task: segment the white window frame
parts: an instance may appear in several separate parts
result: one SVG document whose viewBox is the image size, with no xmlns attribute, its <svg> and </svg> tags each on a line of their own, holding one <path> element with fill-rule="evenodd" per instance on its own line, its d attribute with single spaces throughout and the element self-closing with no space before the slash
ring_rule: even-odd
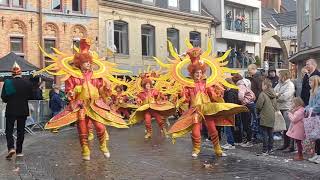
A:
<svg viewBox="0 0 320 180">
<path fill-rule="evenodd" d="M 151 5 L 155 5 L 155 0 L 143 0 L 141 1 L 145 4 Z"/>
<path fill-rule="evenodd" d="M 124 21 L 120 21 L 120 20 L 118 21 L 114 21 L 114 37 L 116 37 L 116 32 L 120 34 L 117 35 L 119 35 L 118 40 L 119 38 L 119 44 L 117 48 L 117 52 L 120 54 L 129 55 L 129 32 L 128 32 L 129 30 L 128 23 Z M 126 32 L 125 32 L 122 30 L 116 30 L 115 26 L 118 24 L 119 25 L 126 26 L 125 29 L 126 27 Z M 126 43 L 126 45 L 121 45 L 122 43 Z M 126 46 L 126 48 L 123 47 Z M 124 39 L 125 38 L 127 39 Z"/>
<path fill-rule="evenodd" d="M 174 9 L 179 9 L 179 0 L 172 0 L 168 0 L 168 7 Z M 176 6 L 175 6 L 172 4 L 169 3 L 171 2 L 174 1 L 176 4 Z"/>
<path fill-rule="evenodd" d="M 24 1 L 22 0 L 17 0 L 19 1 L 19 5 L 18 6 L 14 5 L 14 0 L 10 0 L 12 7 L 20 8 L 23 7 L 24 3 Z M 21 4 L 20 5 L 20 3 L 21 3 Z"/>
<path fill-rule="evenodd" d="M 142 48 L 143 43 L 141 40 L 141 49 L 142 47 L 141 51 L 142 56 L 148 57 L 155 56 L 156 54 L 156 46 L 155 27 L 151 25 L 142 25 L 141 28 L 141 39 L 142 41 L 142 37 L 145 36 L 147 37 L 147 46 L 146 44 L 147 51 L 146 49 L 147 54 L 145 56 L 143 53 L 143 48 Z M 143 34 L 143 28 L 148 28 L 154 31 L 152 33 L 151 35 L 149 34 Z M 150 46 L 149 42 L 150 43 L 150 38 L 152 38 L 151 40 L 153 40 L 152 44 Z M 150 47 L 153 48 L 153 53 L 150 53 Z"/>
<path fill-rule="evenodd" d="M 174 28 L 167 28 L 167 39 L 170 40 L 168 34 L 169 30 L 170 31 L 177 33 L 177 45 L 175 45 L 175 43 L 171 41 L 171 42 L 173 45 L 177 53 L 180 53 L 180 31 L 178 29 Z"/>
<path fill-rule="evenodd" d="M 5 3 L 0 3 L 0 6 L 10 6 L 10 1 L 9 0 L 5 0 Z"/>
<path fill-rule="evenodd" d="M 54 0 L 51 0 L 51 8 L 54 12 L 55 11 L 61 12 L 63 7 L 62 4 L 63 6 L 62 0 L 58 0 L 60 1 L 60 9 L 54 9 L 53 4 Z"/>
<path fill-rule="evenodd" d="M 200 0 L 190 0 L 190 10 L 191 12 L 195 12 L 199 13 L 201 8 L 201 5 Z M 196 3 L 197 1 L 198 6 L 198 10 L 195 10 L 195 7 L 194 9 L 192 5 L 194 4 L 192 3 Z"/>
</svg>

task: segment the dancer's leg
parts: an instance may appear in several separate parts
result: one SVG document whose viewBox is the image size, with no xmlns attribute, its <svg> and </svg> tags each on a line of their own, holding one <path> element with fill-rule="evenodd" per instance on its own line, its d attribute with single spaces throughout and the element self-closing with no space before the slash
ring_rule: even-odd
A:
<svg viewBox="0 0 320 180">
<path fill-rule="evenodd" d="M 192 134 L 191 138 L 192 138 L 193 147 L 192 156 L 196 157 L 200 152 L 201 148 L 201 123 L 194 123 L 192 129 Z"/>
<path fill-rule="evenodd" d="M 82 148 L 82 155 L 84 160 L 90 160 L 90 150 L 88 144 L 88 127 L 87 129 L 88 120 L 87 120 L 82 116 L 84 116 L 83 114 L 78 117 L 80 117 L 77 123 L 77 127 L 79 136 L 80 143 Z M 79 113 L 80 115 L 80 112 Z"/>
<path fill-rule="evenodd" d="M 88 126 L 87 124 L 88 130 L 89 133 L 88 134 L 88 140 L 91 141 L 94 139 L 93 124 L 91 119 L 88 120 Z"/>
<path fill-rule="evenodd" d="M 146 133 L 145 137 L 146 139 L 151 138 L 152 132 L 151 118 L 152 118 L 151 114 L 148 110 L 146 113 L 145 111 L 145 125 L 147 133 Z"/>
<path fill-rule="evenodd" d="M 92 120 L 92 122 L 95 127 L 97 134 L 97 136 L 99 140 L 100 145 L 100 149 L 104 154 L 107 158 L 111 156 L 110 155 L 108 147 L 109 136 L 105 127 L 105 125 L 99 122 Z"/>
<path fill-rule="evenodd" d="M 212 143 L 214 147 L 214 150 L 217 156 L 222 156 L 223 154 L 223 152 L 220 145 L 219 141 L 219 137 L 214 120 L 207 120 L 205 121 L 208 131 L 209 135 L 211 138 Z"/>
</svg>

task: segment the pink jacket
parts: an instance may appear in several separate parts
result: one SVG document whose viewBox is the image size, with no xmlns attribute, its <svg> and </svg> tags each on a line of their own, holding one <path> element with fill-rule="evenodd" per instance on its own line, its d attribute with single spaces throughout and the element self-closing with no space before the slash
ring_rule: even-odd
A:
<svg viewBox="0 0 320 180">
<path fill-rule="evenodd" d="M 286 134 L 288 136 L 294 139 L 300 140 L 304 140 L 305 139 L 304 122 L 303 124 L 304 114 L 304 109 L 303 107 L 299 107 L 296 111 L 292 113 L 292 112 L 289 111 L 288 114 L 288 116 L 290 120 L 291 121 L 290 126 Z"/>
<path fill-rule="evenodd" d="M 238 95 L 239 101 L 240 101 L 242 105 L 246 105 L 251 103 L 255 101 L 256 98 L 254 93 L 253 92 L 250 88 L 246 86 L 245 82 L 243 80 L 239 80 L 236 85 L 239 87 Z"/>
</svg>

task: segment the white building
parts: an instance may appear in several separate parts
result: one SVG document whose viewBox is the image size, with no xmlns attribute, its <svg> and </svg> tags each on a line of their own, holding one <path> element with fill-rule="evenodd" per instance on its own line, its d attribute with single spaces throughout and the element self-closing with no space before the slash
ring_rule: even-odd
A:
<svg viewBox="0 0 320 180">
<path fill-rule="evenodd" d="M 248 64 L 252 63 L 254 60 L 254 56 L 260 56 L 261 30 L 260 26 L 261 22 L 261 2 L 257 0 L 202 0 L 203 4 L 205 5 L 207 10 L 217 18 L 222 23 L 215 28 L 214 49 L 216 53 L 224 52 L 230 48 L 232 48 L 236 51 L 232 54 L 237 55 L 233 60 L 234 63 L 230 64 L 229 63 L 229 67 L 238 68 L 246 68 Z M 243 54 L 244 55 L 251 58 L 243 58 Z"/>
<path fill-rule="evenodd" d="M 297 0 L 297 31 L 298 49 L 298 53 L 294 54 L 291 58 L 289 58 L 290 62 L 294 63 L 298 65 L 298 69 L 301 69 L 305 65 L 305 61 L 310 58 L 313 58 L 317 60 L 320 65 L 320 0 Z M 300 70 L 297 71 L 300 73 Z"/>
</svg>

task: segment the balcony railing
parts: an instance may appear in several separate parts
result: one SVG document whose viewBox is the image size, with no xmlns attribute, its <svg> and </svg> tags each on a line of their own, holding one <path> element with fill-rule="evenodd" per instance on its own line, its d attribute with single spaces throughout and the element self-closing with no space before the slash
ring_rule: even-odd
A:
<svg viewBox="0 0 320 180">
<path fill-rule="evenodd" d="M 228 62 L 227 66 L 230 68 L 240 68 L 244 69 L 248 67 L 248 65 L 252 64 L 256 62 L 255 58 L 252 55 L 248 54 L 236 55 L 234 56 L 230 54 L 228 58 L 227 57 Z"/>
<path fill-rule="evenodd" d="M 254 28 L 253 26 L 249 26 L 248 22 L 245 21 L 247 20 L 239 19 L 234 19 L 236 20 L 231 19 L 227 19 L 225 23 L 225 29 L 227 30 L 239 32 L 246 33 L 255 34 L 259 34 L 259 32 L 258 28 Z"/>
</svg>

